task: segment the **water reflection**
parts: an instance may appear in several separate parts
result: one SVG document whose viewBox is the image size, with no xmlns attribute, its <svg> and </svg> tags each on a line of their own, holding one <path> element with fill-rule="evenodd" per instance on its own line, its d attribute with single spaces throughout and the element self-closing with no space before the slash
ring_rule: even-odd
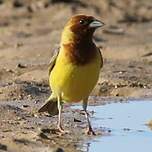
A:
<svg viewBox="0 0 152 152">
<path fill-rule="evenodd" d="M 134 102 L 124 103 L 115 103 L 102 106 L 91 106 L 90 105 L 89 110 L 94 110 L 95 112 L 94 118 L 92 119 L 92 123 L 95 128 L 100 128 L 101 126 L 108 130 L 109 128 L 111 131 L 110 136 L 106 136 L 96 137 L 96 139 L 88 142 L 84 145 L 85 149 L 84 152 L 126 152 L 130 151 L 147 152 L 151 152 L 152 146 L 152 132 L 148 126 L 146 125 L 152 118 L 152 102 L 150 101 L 132 101 Z"/>
</svg>

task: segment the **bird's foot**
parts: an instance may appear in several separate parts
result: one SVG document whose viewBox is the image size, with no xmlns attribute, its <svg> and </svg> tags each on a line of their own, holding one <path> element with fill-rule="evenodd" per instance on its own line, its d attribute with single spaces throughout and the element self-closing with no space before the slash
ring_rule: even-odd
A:
<svg viewBox="0 0 152 152">
<path fill-rule="evenodd" d="M 89 135 L 96 135 L 92 128 L 90 127 L 86 130 L 86 134 Z"/>
<path fill-rule="evenodd" d="M 61 127 L 63 126 L 59 126 L 57 127 L 59 132 L 62 134 L 68 134 L 70 132 L 67 130 L 65 130 Z"/>
</svg>

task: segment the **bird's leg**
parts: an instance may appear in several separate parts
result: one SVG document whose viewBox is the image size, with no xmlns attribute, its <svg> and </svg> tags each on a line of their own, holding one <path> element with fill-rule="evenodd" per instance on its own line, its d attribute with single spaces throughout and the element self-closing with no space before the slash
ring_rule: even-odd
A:
<svg viewBox="0 0 152 152">
<path fill-rule="evenodd" d="M 95 132 L 93 130 L 89 119 L 89 115 L 87 111 L 87 105 L 88 99 L 84 99 L 86 100 L 83 100 L 83 109 L 85 113 L 85 116 L 87 120 L 88 126 L 86 133 L 89 135 L 95 135 Z"/>
<path fill-rule="evenodd" d="M 60 95 L 58 98 L 58 112 L 59 110 L 58 117 L 58 122 L 57 126 L 58 130 L 62 133 L 64 133 L 64 129 L 62 128 L 61 121 L 61 117 L 62 107 L 62 103 Z"/>
</svg>

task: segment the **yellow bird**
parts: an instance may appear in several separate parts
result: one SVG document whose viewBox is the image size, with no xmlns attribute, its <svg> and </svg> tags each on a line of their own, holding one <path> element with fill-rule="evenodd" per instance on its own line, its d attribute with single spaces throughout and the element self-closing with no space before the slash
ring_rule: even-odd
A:
<svg viewBox="0 0 152 152">
<path fill-rule="evenodd" d="M 96 29 L 103 26 L 105 24 L 91 16 L 81 15 L 76 15 L 71 18 L 66 24 L 62 33 L 60 47 L 59 51 L 53 56 L 50 63 L 49 76 L 49 82 L 52 92 L 51 96 L 47 100 L 45 104 L 39 110 L 39 112 L 44 112 L 46 111 L 52 115 L 58 114 L 58 123 L 57 127 L 60 132 L 64 132 L 64 129 L 62 128 L 61 119 L 62 104 L 67 103 L 83 101 L 83 108 L 88 123 L 87 134 L 95 134 L 92 128 L 87 111 L 87 106 L 88 98 L 91 92 L 95 86 L 98 80 L 100 69 L 103 64 L 103 60 L 100 51 L 96 46 L 92 39 L 93 39 L 93 34 Z"/>
</svg>

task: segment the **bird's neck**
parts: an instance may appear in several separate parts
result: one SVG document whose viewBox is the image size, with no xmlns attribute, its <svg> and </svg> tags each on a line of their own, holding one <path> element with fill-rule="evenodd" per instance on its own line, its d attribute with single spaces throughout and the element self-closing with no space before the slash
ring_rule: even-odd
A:
<svg viewBox="0 0 152 152">
<path fill-rule="evenodd" d="M 93 43 L 92 39 L 93 33 L 88 33 L 86 34 L 82 33 L 76 34 L 72 32 L 69 30 L 64 30 L 62 34 L 61 41 L 61 45 L 66 44 L 68 44 L 72 43 L 76 45 L 80 45 L 91 44 Z"/>
<path fill-rule="evenodd" d="M 90 62 L 94 57 L 96 53 L 96 47 L 92 40 L 92 36 L 79 37 L 78 35 L 78 37 L 75 35 L 71 35 L 71 33 L 66 33 L 66 37 L 63 32 L 61 43 L 61 47 L 64 52 L 64 53 L 70 60 L 72 62 L 75 64 L 80 65 L 86 64 Z"/>
</svg>

